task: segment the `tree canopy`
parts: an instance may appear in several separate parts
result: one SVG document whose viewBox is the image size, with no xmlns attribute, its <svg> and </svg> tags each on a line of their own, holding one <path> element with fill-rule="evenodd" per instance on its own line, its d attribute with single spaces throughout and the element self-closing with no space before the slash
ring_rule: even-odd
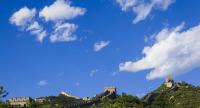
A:
<svg viewBox="0 0 200 108">
<path fill-rule="evenodd" d="M 8 93 L 4 88 L 3 86 L 0 86 L 0 99 L 1 99 L 7 96 L 8 94 Z"/>
</svg>

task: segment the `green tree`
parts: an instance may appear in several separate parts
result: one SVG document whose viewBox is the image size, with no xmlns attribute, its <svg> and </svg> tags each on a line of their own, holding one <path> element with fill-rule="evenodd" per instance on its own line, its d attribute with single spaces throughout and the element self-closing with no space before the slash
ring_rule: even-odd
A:
<svg viewBox="0 0 200 108">
<path fill-rule="evenodd" d="M 8 94 L 8 93 L 4 88 L 3 86 L 0 86 L 0 108 L 11 108 L 13 107 L 8 104 L 4 102 L 2 102 L 2 98 L 6 97 Z"/>
<path fill-rule="evenodd" d="M 0 102 L 1 100 L 1 99 L 7 96 L 8 94 L 8 93 L 4 88 L 3 86 L 0 86 Z"/>
<path fill-rule="evenodd" d="M 135 96 L 128 95 L 124 93 L 120 94 L 122 95 L 115 96 L 117 97 L 114 99 L 112 99 L 106 98 L 101 101 L 102 102 L 96 105 L 92 105 L 91 108 L 143 108 L 144 102 L 140 100 L 140 99 Z"/>
</svg>

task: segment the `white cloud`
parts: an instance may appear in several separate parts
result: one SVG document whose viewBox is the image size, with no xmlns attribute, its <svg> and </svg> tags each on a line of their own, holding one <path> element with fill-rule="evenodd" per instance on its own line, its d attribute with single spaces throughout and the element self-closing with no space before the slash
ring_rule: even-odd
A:
<svg viewBox="0 0 200 108">
<path fill-rule="evenodd" d="M 86 10 L 85 8 L 71 6 L 71 3 L 67 0 L 55 0 L 55 2 L 51 5 L 49 6 L 45 6 L 39 13 L 39 17 L 35 8 L 31 9 L 24 7 L 19 10 L 12 15 L 10 19 L 10 23 L 15 25 L 19 27 L 33 35 L 37 37 L 35 38 L 40 42 L 42 42 L 46 36 L 47 37 L 51 39 L 49 40 L 52 42 L 65 42 L 74 41 L 78 38 L 77 37 L 74 33 L 75 33 L 78 27 L 78 25 L 74 24 L 71 21 L 70 23 L 67 21 L 77 17 L 85 14 Z M 53 23 L 52 30 L 50 31 L 48 31 L 44 28 L 48 28 L 46 27 L 41 25 L 41 23 L 39 25 L 39 22 L 45 23 L 48 23 L 48 21 L 52 21 Z M 43 17 L 44 19 L 44 20 L 42 19 Z"/>
<path fill-rule="evenodd" d="M 42 80 L 38 82 L 37 85 L 42 86 L 44 86 L 48 84 L 49 83 L 45 80 Z"/>
<path fill-rule="evenodd" d="M 150 13 L 152 11 L 153 5 L 151 4 L 141 4 L 133 8 L 133 10 L 136 15 L 135 20 L 134 18 L 133 23 L 137 23 L 145 19 L 146 19 L 146 18 Z"/>
<path fill-rule="evenodd" d="M 10 23 L 15 25 L 23 29 L 24 31 L 24 29 L 29 32 L 33 35 L 35 35 L 38 41 L 42 42 L 43 40 L 47 35 L 47 33 L 43 28 L 37 21 L 35 21 L 36 10 L 35 8 L 31 9 L 27 8 L 28 7 L 24 7 L 22 8 L 13 14 L 10 19 Z"/>
<path fill-rule="evenodd" d="M 50 38 L 51 42 L 60 42 L 64 41 L 67 42 L 76 40 L 77 38 L 73 33 L 75 32 L 78 27 L 77 25 L 68 23 L 63 23 L 65 24 L 56 24 L 54 28 L 54 32 L 51 34 Z"/>
<path fill-rule="evenodd" d="M 37 40 L 40 42 L 42 42 L 45 37 L 47 36 L 47 32 L 45 31 L 41 25 L 38 25 L 40 24 L 36 21 L 34 21 L 34 22 L 30 24 L 28 28 L 27 27 L 26 31 L 31 31 L 29 32 L 33 35 L 36 35 Z"/>
<path fill-rule="evenodd" d="M 119 4 L 122 9 L 122 11 L 126 11 L 137 4 L 138 0 L 117 0 L 115 1 Z"/>
<path fill-rule="evenodd" d="M 137 0 L 117 0 L 115 1 L 119 4 L 122 9 L 122 11 L 126 11 L 130 10 L 134 11 L 132 12 L 135 13 L 136 17 L 134 18 L 133 23 L 137 23 L 147 18 L 147 17 L 151 12 L 154 9 L 166 11 L 169 6 L 170 5 L 176 1 L 174 0 L 151 0 L 148 2 Z"/>
<path fill-rule="evenodd" d="M 93 77 L 94 75 L 95 74 L 100 70 L 96 69 L 94 70 L 92 70 L 89 75 L 91 76 L 89 77 Z"/>
<path fill-rule="evenodd" d="M 52 42 L 66 42 L 75 41 L 77 38 L 78 37 L 74 34 L 78 27 L 78 25 L 74 25 L 76 24 L 65 22 L 68 20 L 73 19 L 77 17 L 85 14 L 86 10 L 86 9 L 78 7 L 71 6 L 71 3 L 69 1 L 61 0 L 56 0 L 53 4 L 49 6 L 45 6 L 40 12 L 39 14 L 40 18 L 44 18 L 46 22 L 47 21 L 53 21 L 55 25 L 54 24 L 53 31 L 50 36 L 51 43 Z"/>
<path fill-rule="evenodd" d="M 83 15 L 85 14 L 86 10 L 86 9 L 78 7 L 75 7 L 71 6 L 70 2 L 69 1 L 61 0 L 56 0 L 52 5 L 48 6 L 46 6 L 40 11 L 39 16 L 42 17 L 47 21 L 52 21 L 67 20 L 72 19 L 78 16 Z"/>
<path fill-rule="evenodd" d="M 94 45 L 94 51 L 97 52 L 101 50 L 110 44 L 110 41 L 99 41 L 101 42 L 96 42 Z"/>
<path fill-rule="evenodd" d="M 200 67 L 200 51 L 199 53 L 200 45 L 200 35 L 199 37 L 200 31 L 200 25 L 196 26 L 184 31 L 181 31 L 184 25 L 185 24 L 182 24 L 172 29 L 165 28 L 157 34 L 155 36 L 155 42 L 152 46 L 148 46 L 144 47 L 143 51 L 144 57 L 137 61 L 130 61 L 123 63 L 122 62 L 119 66 L 120 71 L 127 71 L 136 72 L 149 69 L 150 73 L 146 76 L 146 78 L 152 80 L 150 79 L 162 78 L 171 75 L 176 75 L 191 71 L 193 69 Z"/>
<path fill-rule="evenodd" d="M 32 22 L 33 18 L 34 18 L 36 13 L 36 9 L 35 8 L 31 9 L 27 8 L 28 7 L 24 7 L 22 8 L 13 14 L 10 19 L 11 24 L 15 24 L 17 26 L 27 26 L 27 24 Z"/>
<path fill-rule="evenodd" d="M 163 10 L 167 10 L 169 6 L 170 5 L 176 1 L 174 0 L 152 0 L 152 4 L 157 8 L 161 8 Z"/>
</svg>

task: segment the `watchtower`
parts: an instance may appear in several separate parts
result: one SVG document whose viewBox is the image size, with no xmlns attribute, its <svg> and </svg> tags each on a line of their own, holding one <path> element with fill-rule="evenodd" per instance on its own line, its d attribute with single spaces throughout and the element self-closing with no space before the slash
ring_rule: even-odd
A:
<svg viewBox="0 0 200 108">
<path fill-rule="evenodd" d="M 104 92 L 109 92 L 110 94 L 115 93 L 116 93 L 116 87 L 114 86 L 106 86 L 108 87 L 104 87 Z"/>
<path fill-rule="evenodd" d="M 169 76 L 165 79 L 165 83 L 164 83 L 167 88 L 170 88 L 174 86 L 174 81 L 171 76 Z"/>
</svg>

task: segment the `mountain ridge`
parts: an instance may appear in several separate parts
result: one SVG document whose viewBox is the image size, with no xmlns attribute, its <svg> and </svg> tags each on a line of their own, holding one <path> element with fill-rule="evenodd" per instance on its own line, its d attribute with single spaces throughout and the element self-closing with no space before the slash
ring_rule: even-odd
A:
<svg viewBox="0 0 200 108">
<path fill-rule="evenodd" d="M 116 94 L 115 89 L 113 88 L 109 88 L 110 92 L 109 91 L 105 91 L 102 93 L 98 94 L 94 97 L 90 99 L 86 100 L 82 99 L 78 99 L 64 95 L 60 94 L 57 96 L 49 96 L 41 98 L 37 98 L 41 101 L 37 101 L 31 100 L 28 106 L 22 107 L 17 107 L 20 108 L 200 108 L 200 87 L 189 84 L 185 82 L 175 82 L 172 80 L 168 80 L 163 83 L 157 88 L 151 92 L 146 94 L 144 97 L 140 98 L 136 97 L 138 96 L 129 95 L 125 93 L 120 94 Z M 8 101 L 7 103 L 0 103 L 0 108 L 16 108 L 10 105 Z"/>
</svg>

